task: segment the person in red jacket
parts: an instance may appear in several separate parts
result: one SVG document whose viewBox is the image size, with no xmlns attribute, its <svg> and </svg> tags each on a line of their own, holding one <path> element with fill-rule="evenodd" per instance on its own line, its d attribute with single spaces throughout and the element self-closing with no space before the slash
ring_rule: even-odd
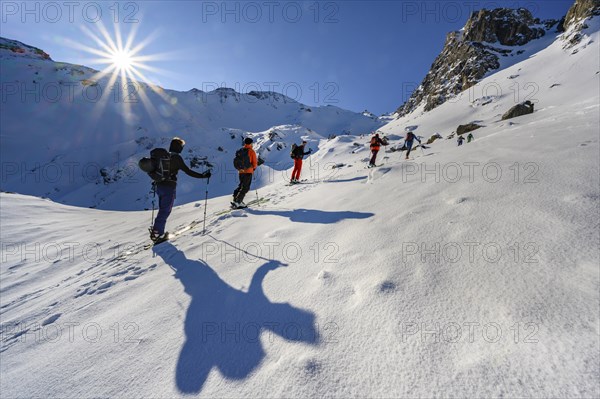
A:
<svg viewBox="0 0 600 399">
<path fill-rule="evenodd" d="M 381 145 L 385 145 L 385 142 L 380 138 L 378 133 L 376 133 L 372 138 L 370 143 L 370 147 L 372 154 L 368 167 L 372 167 L 376 166 L 376 159 Z"/>
<path fill-rule="evenodd" d="M 303 157 L 312 153 L 312 148 L 308 152 L 304 152 L 304 149 L 307 142 L 304 140 L 300 146 L 296 146 L 292 149 L 291 156 L 294 161 L 294 167 L 291 178 L 290 183 L 293 184 L 298 183 L 300 179 L 301 169 L 302 169 Z"/>
<path fill-rule="evenodd" d="M 243 148 L 247 149 L 249 159 L 251 166 L 245 169 L 238 170 L 239 174 L 239 184 L 233 194 L 233 201 L 231 204 L 233 208 L 243 208 L 247 205 L 242 201 L 250 188 L 254 172 L 258 166 L 258 157 L 252 147 L 253 141 L 251 138 L 245 138 Z"/>
</svg>

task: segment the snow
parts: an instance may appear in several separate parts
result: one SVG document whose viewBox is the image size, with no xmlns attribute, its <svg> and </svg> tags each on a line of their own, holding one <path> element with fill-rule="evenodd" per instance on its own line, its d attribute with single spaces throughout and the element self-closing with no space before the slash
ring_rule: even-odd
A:
<svg viewBox="0 0 600 399">
<path fill-rule="evenodd" d="M 281 171 L 281 159 L 287 158 L 290 167 L 289 146 L 300 139 L 299 135 L 311 136 L 311 144 L 318 145 L 318 139 L 341 134 L 367 134 L 385 124 L 388 120 L 349 111 L 333 106 L 309 107 L 281 94 L 264 92 L 236 93 L 233 89 L 221 88 L 207 93 L 197 90 L 179 92 L 119 79 L 115 81 L 87 67 L 25 57 L 28 53 L 21 54 L 0 48 L 2 67 L 0 82 L 3 88 L 2 129 L 2 156 L 4 164 L 3 189 L 47 198 L 66 204 L 109 210 L 137 210 L 151 207 L 148 177 L 138 169 L 137 162 L 156 146 L 167 146 L 174 135 L 184 137 L 187 143 L 184 159 L 199 161 L 198 170 L 205 171 L 208 162 L 223 175 L 223 179 L 213 181 L 209 195 L 213 197 L 227 194 L 237 179 L 230 160 L 245 136 L 252 136 L 266 145 L 266 136 L 274 127 L 283 132 L 279 151 L 261 152 L 270 167 Z M 197 189 L 197 182 L 185 181 L 180 188 L 177 200 L 180 204 L 204 198 L 204 192 Z M 24 160 L 21 155 L 23 147 L 28 148 L 28 158 Z M 12 45 L 12 41 L 0 38 L 0 44 L 7 43 Z M 22 121 L 27 121 L 25 132 Z"/>
<path fill-rule="evenodd" d="M 306 161 L 302 176 L 308 184 L 284 187 L 286 149 L 275 154 L 272 178 L 262 180 L 259 195 L 270 200 L 256 208 L 216 215 L 229 204 L 230 195 L 212 197 L 207 204 L 206 235 L 200 222 L 169 243 L 144 251 L 151 211 L 85 209 L 56 202 L 19 193 L 0 193 L 2 257 L 0 270 L 1 292 L 0 391 L 8 397 L 336 397 L 599 397 L 599 263 L 599 71 L 597 47 L 587 45 L 600 39 L 596 28 L 573 55 L 559 39 L 527 59 L 491 75 L 469 92 L 425 114 L 419 110 L 379 128 L 397 146 L 410 125 L 419 136 L 443 135 L 426 150 L 413 149 L 411 162 L 403 160 L 404 153 L 379 152 L 380 168 L 363 169 L 370 136 L 342 135 L 327 141 L 327 130 L 287 122 L 260 126 L 260 118 L 227 128 L 252 132 L 261 141 L 276 129 L 286 144 L 305 136 L 320 149 Z M 171 231 L 203 219 L 205 181 L 198 183 L 195 197 L 174 209 L 167 226 Z M 458 125 L 477 120 L 484 127 L 474 131 L 475 141 L 457 148 L 455 140 L 446 139 Z M 535 113 L 503 122 L 499 117 L 515 103 L 535 99 Z M 11 127 L 2 125 L 2 158 L 19 147 L 6 145 Z M 52 141 L 40 135 L 31 140 L 40 149 Z M 216 121 L 221 136 L 209 148 L 231 139 Z M 230 110 L 216 112 L 220 104 L 210 103 L 216 118 L 224 118 Z M 124 138 L 115 136 L 112 151 L 123 148 Z M 47 157 L 61 153 L 53 143 Z M 131 143 L 130 156 L 143 152 Z M 536 92 L 526 91 L 527 83 L 535 84 Z M 183 190 L 191 179 L 181 178 Z M 493 102 L 475 101 L 493 96 Z M 221 184 L 233 190 L 231 180 Z M 521 90 L 515 99 L 515 82 Z"/>
</svg>

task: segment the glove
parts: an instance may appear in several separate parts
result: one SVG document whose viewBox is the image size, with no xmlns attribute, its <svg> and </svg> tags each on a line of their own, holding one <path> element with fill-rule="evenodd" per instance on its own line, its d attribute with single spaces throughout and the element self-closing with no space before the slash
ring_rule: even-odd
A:
<svg viewBox="0 0 600 399">
<path fill-rule="evenodd" d="M 309 149 L 308 153 L 309 152 L 310 155 L 312 153 L 312 149 Z"/>
<path fill-rule="evenodd" d="M 207 171 L 202 174 L 203 178 L 207 178 L 207 179 L 211 177 L 211 171 L 209 170 Z"/>
</svg>

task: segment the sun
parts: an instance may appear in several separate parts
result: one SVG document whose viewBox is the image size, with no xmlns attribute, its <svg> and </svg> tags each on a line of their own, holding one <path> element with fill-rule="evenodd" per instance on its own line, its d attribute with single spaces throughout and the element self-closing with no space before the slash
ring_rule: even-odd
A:
<svg viewBox="0 0 600 399">
<path fill-rule="evenodd" d="M 76 49 L 92 54 L 98 57 L 87 60 L 91 63 L 102 65 L 102 69 L 97 77 L 110 76 L 113 84 L 114 80 L 146 82 L 150 80 L 144 75 L 144 71 L 154 73 L 162 71 L 149 65 L 150 62 L 168 59 L 168 54 L 141 55 L 141 53 L 148 44 L 154 40 L 156 33 L 152 33 L 139 43 L 134 43 L 138 26 L 133 27 L 125 36 L 121 33 L 121 28 L 119 24 L 114 24 L 114 34 L 111 35 L 102 22 L 97 24 L 98 32 L 94 32 L 85 26 L 81 26 L 82 33 L 92 41 L 87 44 L 66 38 L 64 42 Z"/>
<path fill-rule="evenodd" d="M 133 118 L 132 109 L 138 102 L 142 104 L 156 125 L 160 125 L 162 121 L 157 117 L 159 113 L 149 96 L 154 94 L 170 104 L 172 99 L 160 86 L 153 84 L 147 73 L 168 75 L 168 71 L 157 68 L 149 64 L 157 61 L 172 60 L 179 56 L 177 52 L 170 51 L 166 53 L 142 54 L 144 50 L 157 36 L 157 31 L 152 32 L 142 40 L 136 43 L 135 37 L 139 25 L 132 26 L 125 36 L 121 32 L 121 25 L 114 23 L 114 32 L 112 36 L 101 21 L 94 26 L 99 30 L 95 33 L 86 26 L 81 26 L 81 31 L 87 38 L 86 42 L 81 42 L 68 38 L 63 38 L 64 42 L 73 48 L 95 56 L 86 60 L 93 65 L 98 64 L 103 68 L 87 79 L 97 83 L 102 81 L 101 86 L 112 93 L 100 97 L 96 104 L 94 117 L 99 117 L 108 104 L 109 99 L 115 99 L 124 109 L 123 118 Z"/>
<path fill-rule="evenodd" d="M 116 70 L 121 71 L 127 71 L 131 70 L 134 61 L 132 53 L 126 50 L 117 50 L 112 52 L 110 56 L 110 60 L 112 61 L 112 65 Z"/>
</svg>

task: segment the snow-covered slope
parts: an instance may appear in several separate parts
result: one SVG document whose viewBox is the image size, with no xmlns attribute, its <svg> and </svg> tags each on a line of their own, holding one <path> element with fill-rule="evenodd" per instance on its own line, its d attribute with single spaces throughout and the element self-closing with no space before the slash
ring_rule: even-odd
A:
<svg viewBox="0 0 600 399">
<path fill-rule="evenodd" d="M 18 194 L 0 194 L 2 251 L 0 311 L 2 323 L 0 391 L 7 397 L 179 397 L 187 394 L 216 397 L 598 397 L 600 315 L 599 241 L 599 110 L 598 18 L 594 19 L 576 49 L 564 50 L 562 38 L 533 56 L 482 81 L 471 98 L 467 95 L 424 114 L 416 111 L 383 127 L 396 148 L 407 126 L 416 126 L 418 136 L 450 135 L 458 125 L 475 121 L 484 126 L 474 132 L 475 141 L 457 148 L 455 140 L 438 139 L 424 152 L 416 148 L 413 161 L 403 161 L 404 153 L 390 152 L 378 156 L 382 167 L 366 170 L 363 162 L 368 153 L 365 137 L 341 136 L 321 142 L 302 175 L 319 179 L 288 188 L 280 180 L 264 186 L 259 193 L 270 201 L 252 209 L 224 213 L 229 196 L 208 200 L 205 236 L 198 222 L 171 242 L 143 251 L 150 212 L 122 212 L 81 209 Z M 167 225 L 172 232 L 203 219 L 203 202 L 196 201 L 176 208 Z M 528 83 L 535 84 L 535 113 L 502 122 L 499 117 L 516 102 L 526 100 Z M 515 100 L 515 83 L 522 90 Z M 493 86 L 498 92 L 482 91 Z"/>
<path fill-rule="evenodd" d="M 281 163 L 282 158 L 289 158 L 289 146 L 304 136 L 313 139 L 327 137 L 331 135 L 368 133 L 383 125 L 386 120 L 370 115 L 352 112 L 333 106 L 309 107 L 281 94 L 266 92 L 237 93 L 232 89 L 221 88 L 208 93 L 193 89 L 187 92 L 177 92 L 146 84 L 105 75 L 86 67 L 55 62 L 39 50 L 12 40 L 0 38 L 1 83 L 3 90 L 2 108 L 0 112 L 3 168 L 2 190 L 47 197 L 65 204 L 115 210 L 141 210 L 150 206 L 148 195 L 151 180 L 137 168 L 137 162 L 156 146 L 167 146 L 172 136 L 180 136 L 187 141 L 185 157 L 203 172 L 209 165 L 224 178 L 213 181 L 209 196 L 224 195 L 236 179 L 232 164 L 233 155 L 245 136 L 252 136 L 276 151 L 261 151 L 270 167 L 275 170 L 287 169 L 291 162 Z M 185 203 L 203 197 L 204 192 L 195 182 L 179 191 L 178 203 Z M 267 140 L 272 129 L 282 132 L 277 140 Z"/>
</svg>

